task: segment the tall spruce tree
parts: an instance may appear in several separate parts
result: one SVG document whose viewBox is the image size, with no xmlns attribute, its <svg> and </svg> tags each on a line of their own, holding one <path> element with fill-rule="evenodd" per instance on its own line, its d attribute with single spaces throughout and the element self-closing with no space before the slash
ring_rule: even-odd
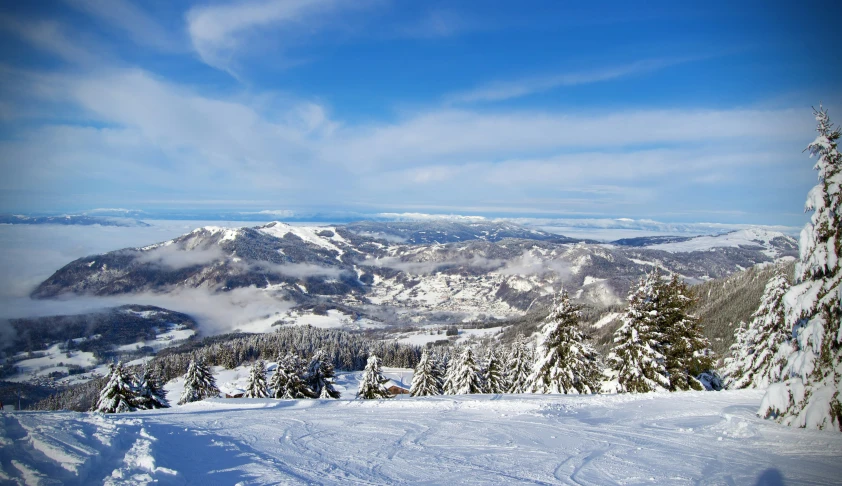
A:
<svg viewBox="0 0 842 486">
<path fill-rule="evenodd" d="M 476 394 L 483 393 L 483 386 L 480 368 L 476 361 L 473 351 L 470 347 L 466 347 L 457 359 L 451 360 L 450 366 L 452 366 L 453 370 L 449 377 L 449 390 L 445 393 L 452 394 Z"/>
<path fill-rule="evenodd" d="M 209 367 L 204 363 L 203 359 L 201 357 L 191 360 L 185 378 L 184 390 L 178 403 L 180 405 L 219 396 L 220 392 L 216 385 L 215 379 Z"/>
<path fill-rule="evenodd" d="M 137 409 L 137 394 L 133 382 L 133 377 L 129 371 L 125 369 L 122 362 L 118 362 L 111 365 L 108 381 L 102 389 L 94 411 L 104 413 L 115 413 L 132 412 Z"/>
<path fill-rule="evenodd" d="M 563 288 L 555 300 L 553 308 L 547 317 L 538 341 L 537 356 L 529 380 L 532 391 L 539 393 L 568 393 L 590 394 L 599 393 L 601 386 L 601 370 L 598 353 L 586 340 L 580 327 L 581 307 L 571 302 L 566 291 Z"/>
<path fill-rule="evenodd" d="M 794 350 L 789 327 L 786 323 L 784 303 L 783 299 L 790 286 L 789 282 L 781 267 L 767 284 L 758 309 L 753 314 L 747 329 L 738 328 L 735 332 L 735 341 L 732 358 L 726 363 L 728 374 L 725 381 L 730 388 L 766 388 L 771 384 L 782 380 L 784 367 L 789 356 Z"/>
<path fill-rule="evenodd" d="M 263 360 L 256 360 L 251 367 L 244 395 L 245 398 L 268 398 L 269 395 L 266 378 L 266 367 Z"/>
<path fill-rule="evenodd" d="M 393 398 L 384 385 L 389 381 L 382 373 L 381 360 L 375 355 L 371 355 L 368 359 L 362 377 L 357 396 L 357 398 L 364 399 L 376 399 Z"/>
<path fill-rule="evenodd" d="M 529 392 L 529 379 L 532 372 L 532 367 L 533 359 L 531 349 L 522 333 L 517 335 L 511 347 L 511 350 L 507 362 L 507 375 L 508 386 L 507 393 L 519 394 Z"/>
<path fill-rule="evenodd" d="M 496 394 L 505 393 L 508 388 L 508 384 L 506 380 L 506 375 L 504 367 L 495 350 L 491 347 L 488 351 L 483 369 L 483 389 L 485 393 Z"/>
<path fill-rule="evenodd" d="M 307 383 L 309 387 L 316 395 L 319 399 L 336 399 L 340 398 L 340 392 L 333 387 L 335 372 L 334 367 L 323 350 L 319 349 L 314 355 L 310 362 L 307 372 Z"/>
<path fill-rule="evenodd" d="M 796 283 L 784 297 L 787 324 L 793 329 L 797 349 L 788 359 L 784 372 L 787 379 L 768 388 L 758 412 L 761 416 L 774 418 L 784 424 L 812 428 L 832 428 L 842 431 L 842 399 L 839 394 L 842 383 L 842 304 L 842 271 L 839 260 L 842 255 L 842 159 L 838 150 L 840 131 L 834 127 L 822 106 L 815 112 L 818 136 L 807 148 L 811 155 L 817 157 L 818 184 L 809 192 L 805 209 L 815 211 L 801 233 L 799 244 L 800 258 L 796 266 Z"/>
<path fill-rule="evenodd" d="M 748 355 L 749 348 L 746 341 L 747 325 L 743 320 L 735 327 L 734 334 L 734 342 L 729 348 L 730 355 L 723 360 L 723 366 L 722 370 L 725 389 L 738 388 L 733 384 L 745 374 L 744 368 Z"/>
<path fill-rule="evenodd" d="M 669 390 L 673 391 L 694 389 L 703 390 L 703 386 L 696 378 L 700 373 L 710 370 L 713 366 L 709 340 L 701 332 L 698 319 L 688 312 L 695 302 L 686 283 L 674 272 L 667 284 L 658 280 L 655 301 L 657 329 L 660 337 L 657 350 L 664 356 L 664 363 L 669 380 Z"/>
<path fill-rule="evenodd" d="M 138 409 L 154 409 L 169 408 L 170 406 L 166 398 L 167 393 L 162 384 L 157 371 L 147 366 L 143 370 L 140 378 L 138 382 L 136 403 Z"/>
<path fill-rule="evenodd" d="M 272 397 L 280 399 L 299 399 L 314 398 L 317 396 L 309 386 L 304 378 L 306 374 L 306 370 L 302 361 L 298 356 L 292 353 L 288 353 L 285 357 L 278 359 L 278 365 L 270 381 L 270 385 L 272 388 Z"/>
<path fill-rule="evenodd" d="M 440 395 L 442 392 L 442 385 L 441 378 L 438 374 L 436 367 L 431 359 L 426 347 L 422 352 L 421 358 L 414 371 L 413 377 L 410 389 L 410 396 L 414 397 L 419 396 L 429 396 Z"/>
<path fill-rule="evenodd" d="M 622 319 L 622 325 L 614 334 L 614 346 L 607 359 L 610 368 L 616 372 L 619 392 L 642 393 L 659 390 L 665 390 L 670 386 L 665 367 L 663 355 L 657 351 L 660 340 L 658 329 L 656 304 L 660 277 L 654 270 L 641 279 L 636 289 L 632 289 L 628 298 L 629 305 Z"/>
</svg>

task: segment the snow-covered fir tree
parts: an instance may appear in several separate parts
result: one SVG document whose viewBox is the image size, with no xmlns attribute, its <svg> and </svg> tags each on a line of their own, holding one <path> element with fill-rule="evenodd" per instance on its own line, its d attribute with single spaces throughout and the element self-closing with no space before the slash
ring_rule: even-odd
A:
<svg viewBox="0 0 842 486">
<path fill-rule="evenodd" d="M 108 381 L 102 389 L 94 411 L 104 413 L 116 413 L 131 412 L 137 410 L 137 396 L 135 388 L 133 385 L 133 377 L 129 371 L 125 369 L 122 362 L 118 362 L 111 365 Z"/>
<path fill-rule="evenodd" d="M 245 398 L 267 398 L 269 395 L 266 377 L 266 367 L 263 360 L 256 360 L 251 367 L 244 395 Z"/>
<path fill-rule="evenodd" d="M 794 352 L 790 329 L 786 323 L 784 303 L 783 299 L 790 286 L 788 279 L 780 267 L 767 284 L 758 309 L 753 314 L 747 329 L 738 328 L 735 332 L 735 343 L 732 347 L 733 356 L 726 364 L 728 372 L 726 379 L 729 388 L 764 388 L 783 379 L 783 369 L 790 354 Z"/>
<path fill-rule="evenodd" d="M 491 347 L 488 351 L 483 369 L 483 389 L 485 393 L 497 394 L 506 392 L 508 387 L 505 370 L 501 361 L 498 357 L 495 350 Z"/>
<path fill-rule="evenodd" d="M 357 395 L 357 398 L 364 399 L 376 399 L 391 398 L 392 396 L 384 386 L 389 380 L 383 376 L 380 359 L 375 355 L 371 355 L 368 359 L 367 364 L 364 370 Z"/>
<path fill-rule="evenodd" d="M 659 344 L 656 303 L 660 276 L 653 271 L 641 279 L 636 289 L 632 289 L 628 298 L 629 305 L 622 319 L 622 325 L 614 334 L 614 347 L 606 360 L 617 376 L 619 392 L 643 393 L 658 390 L 666 390 L 669 386 L 669 381 L 664 364 L 664 357 L 656 349 Z"/>
<path fill-rule="evenodd" d="M 278 359 L 278 365 L 269 383 L 272 389 L 272 397 L 279 399 L 297 399 L 314 398 L 317 396 L 309 386 L 304 378 L 306 371 L 304 364 L 298 356 L 292 353 L 288 353 L 285 357 Z"/>
<path fill-rule="evenodd" d="M 580 327 L 581 307 L 571 302 L 566 291 L 563 288 L 556 298 L 552 309 L 546 320 L 539 337 L 536 358 L 529 380 L 531 391 L 538 393 L 569 393 L 592 394 L 600 392 L 602 372 L 597 351 L 588 343 Z"/>
<path fill-rule="evenodd" d="M 466 347 L 459 356 L 451 360 L 448 369 L 448 376 L 446 382 L 445 394 L 476 394 L 483 393 L 483 387 L 482 378 L 479 365 L 476 362 L 473 351 L 470 347 Z"/>
<path fill-rule="evenodd" d="M 310 362 L 307 372 L 307 383 L 309 387 L 319 399 L 327 399 L 329 398 L 336 399 L 340 398 L 340 393 L 333 387 L 335 371 L 334 366 L 327 357 L 323 350 L 318 350 L 314 355 Z"/>
<path fill-rule="evenodd" d="M 442 392 L 442 382 L 435 365 L 426 348 L 422 352 L 420 360 L 414 371 L 413 377 L 410 389 L 410 396 L 429 396 L 440 395 Z"/>
<path fill-rule="evenodd" d="M 512 344 L 506 367 L 507 369 L 507 376 L 508 388 L 505 392 L 514 394 L 525 393 L 530 390 L 530 384 L 529 379 L 532 372 L 533 356 L 532 357 L 531 347 L 526 340 L 523 334 L 518 334 Z"/>
<path fill-rule="evenodd" d="M 742 320 L 735 328 L 734 333 L 734 342 L 729 348 L 729 356 L 724 358 L 722 370 L 725 388 L 730 389 L 735 388 L 734 383 L 736 379 L 744 375 L 744 365 L 748 355 L 746 341 L 747 324 Z"/>
<path fill-rule="evenodd" d="M 817 157 L 818 184 L 809 192 L 805 208 L 815 212 L 802 231 L 799 242 L 800 258 L 796 266 L 796 283 L 784 297 L 787 324 L 793 328 L 796 351 L 790 356 L 784 369 L 785 381 L 769 386 L 758 413 L 762 416 L 774 418 L 784 424 L 810 428 L 832 428 L 842 431 L 842 398 L 839 391 L 842 386 L 842 304 L 842 271 L 839 260 L 842 255 L 842 159 L 838 150 L 840 131 L 834 127 L 822 106 L 815 112 L 818 135 L 808 147 L 811 156 Z"/>
<path fill-rule="evenodd" d="M 689 286 L 674 272 L 668 283 L 661 282 L 659 277 L 655 296 L 657 329 L 660 337 L 657 350 L 664 356 L 664 364 L 669 380 L 669 389 L 673 391 L 694 389 L 704 391 L 704 386 L 695 377 L 713 368 L 712 353 L 708 339 L 701 332 L 698 319 L 689 312 L 695 301 L 690 294 Z"/>
<path fill-rule="evenodd" d="M 219 396 L 220 392 L 216 385 L 215 379 L 209 367 L 205 364 L 203 359 L 201 357 L 191 360 L 185 377 L 184 390 L 178 403 L 180 405 Z"/>
<path fill-rule="evenodd" d="M 170 407 L 168 400 L 166 398 L 166 394 L 157 372 L 148 366 L 143 369 L 139 382 L 138 380 L 136 403 L 138 409 L 158 409 Z"/>
</svg>

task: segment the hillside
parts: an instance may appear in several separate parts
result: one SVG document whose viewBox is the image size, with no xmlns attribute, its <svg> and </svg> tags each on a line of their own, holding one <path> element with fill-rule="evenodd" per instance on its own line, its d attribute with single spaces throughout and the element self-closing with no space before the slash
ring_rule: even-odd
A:
<svg viewBox="0 0 842 486">
<path fill-rule="evenodd" d="M 347 317 L 348 326 L 362 318 L 389 326 L 402 326 L 523 317 L 532 307 L 544 305 L 562 285 L 580 301 L 598 308 L 621 304 L 632 283 L 654 267 L 679 273 L 691 283 L 715 279 L 790 254 L 795 242 L 781 233 L 753 231 L 687 240 L 695 242 L 687 252 L 672 248 L 592 244 L 506 223 L 361 223 L 320 227 L 293 226 L 277 222 L 251 228 L 227 229 L 216 227 L 200 228 L 174 239 L 141 248 L 131 248 L 80 258 L 59 269 L 32 292 L 33 298 L 53 298 L 70 295 L 109 296 L 152 292 L 162 294 L 189 288 L 215 293 L 243 289 L 292 303 L 296 309 L 279 318 L 289 322 L 332 310 Z"/>
</svg>

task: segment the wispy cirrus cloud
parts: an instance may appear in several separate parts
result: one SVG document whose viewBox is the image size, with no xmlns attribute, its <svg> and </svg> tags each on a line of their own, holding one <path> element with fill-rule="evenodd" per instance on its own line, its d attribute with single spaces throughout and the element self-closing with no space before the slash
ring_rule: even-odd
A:
<svg viewBox="0 0 842 486">
<path fill-rule="evenodd" d="M 133 41 L 138 45 L 150 47 L 163 51 L 179 52 L 187 49 L 182 40 L 165 28 L 153 17 L 129 0 L 64 0 L 67 4 L 100 20 L 108 25 L 126 32 Z"/>
<path fill-rule="evenodd" d="M 648 73 L 701 58 L 684 58 L 682 59 L 649 59 L 597 70 L 560 73 L 542 76 L 528 77 L 505 81 L 492 82 L 469 90 L 446 95 L 445 100 L 449 104 L 491 102 L 501 101 L 518 98 L 548 91 L 558 88 L 602 82 Z"/>
<path fill-rule="evenodd" d="M 353 3 L 334 0 L 258 0 L 242 3 L 231 3 L 197 6 L 190 9 L 186 15 L 187 29 L 193 47 L 203 62 L 211 66 L 228 72 L 237 78 L 235 58 L 251 48 L 248 41 L 266 33 L 270 29 L 279 30 L 296 28 L 307 22 L 308 28 L 303 32 L 310 32 L 319 16 L 354 7 Z"/>
</svg>

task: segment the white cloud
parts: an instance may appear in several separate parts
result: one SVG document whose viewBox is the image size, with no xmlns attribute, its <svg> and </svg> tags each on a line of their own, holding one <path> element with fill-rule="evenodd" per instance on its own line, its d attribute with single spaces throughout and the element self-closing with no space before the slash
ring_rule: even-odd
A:
<svg viewBox="0 0 842 486">
<path fill-rule="evenodd" d="M 68 4 L 128 33 L 132 40 L 139 45 L 152 47 L 164 51 L 179 51 L 183 49 L 181 41 L 178 40 L 149 15 L 129 0 L 65 0 Z"/>
<path fill-rule="evenodd" d="M 5 16 L 0 16 L 0 29 L 10 31 L 35 47 L 58 57 L 68 62 L 76 64 L 91 64 L 98 60 L 96 56 L 88 50 L 80 46 L 76 39 L 72 40 L 62 25 L 56 22 L 43 20 L 35 21 L 26 21 L 19 18 L 13 18 Z"/>
<path fill-rule="evenodd" d="M 581 85 L 607 81 L 620 78 L 647 73 L 685 62 L 692 59 L 650 59 L 600 70 L 564 73 L 496 82 L 480 86 L 474 89 L 445 96 L 446 102 L 454 103 L 492 102 L 516 98 L 547 91 L 560 87 Z"/>
<path fill-rule="evenodd" d="M 142 253 L 135 259 L 138 263 L 151 263 L 155 265 L 172 269 L 180 269 L 198 265 L 206 265 L 226 258 L 220 247 L 216 246 L 205 249 L 187 249 L 173 245 L 162 246 Z"/>
<path fill-rule="evenodd" d="M 194 48 L 203 62 L 216 68 L 227 71 L 236 76 L 232 68 L 231 64 L 239 49 L 248 49 L 242 45 L 247 37 L 269 27 L 281 28 L 307 21 L 311 16 L 342 7 L 344 3 L 333 0 L 260 0 L 241 3 L 232 3 L 193 7 L 187 14 L 187 29 Z"/>
</svg>

